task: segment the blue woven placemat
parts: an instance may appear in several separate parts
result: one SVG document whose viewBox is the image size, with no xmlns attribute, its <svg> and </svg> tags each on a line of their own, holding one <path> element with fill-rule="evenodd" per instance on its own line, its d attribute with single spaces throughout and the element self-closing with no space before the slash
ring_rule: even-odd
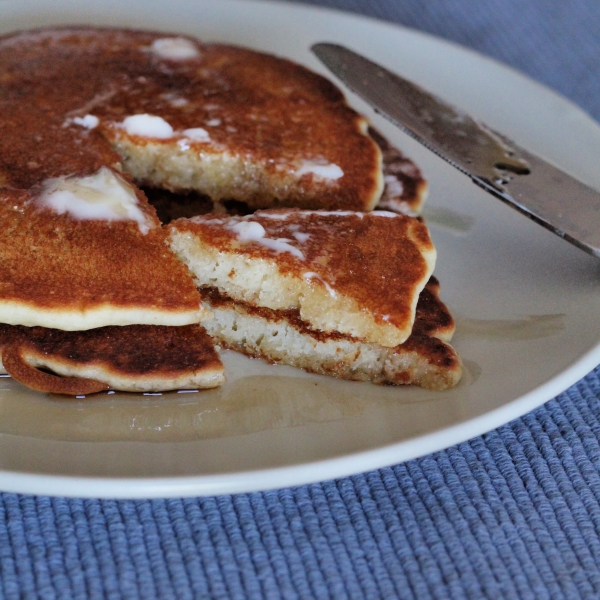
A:
<svg viewBox="0 0 600 600">
<path fill-rule="evenodd" d="M 334 481 L 269 492 L 191 499 L 120 501 L 0 495 L 0 596 L 8 598 L 235 598 L 594 598 L 600 596 L 600 369 L 582 381 L 531 414 L 487 434 L 444 451 L 400 465 Z"/>
<path fill-rule="evenodd" d="M 262 493 L 192 499 L 124 501 L 66 499 L 0 494 L 0 599 L 193 598 L 440 598 L 600 598 L 600 369 L 532 413 L 483 436 L 429 456 L 400 465 L 334 481 Z M 422 0 L 318 0 L 310 3 L 346 9 L 388 19 L 465 44 L 518 68 L 559 91 L 600 120 L 600 3 L 596 0 L 547 1 L 487 0 L 478 1 Z"/>
</svg>

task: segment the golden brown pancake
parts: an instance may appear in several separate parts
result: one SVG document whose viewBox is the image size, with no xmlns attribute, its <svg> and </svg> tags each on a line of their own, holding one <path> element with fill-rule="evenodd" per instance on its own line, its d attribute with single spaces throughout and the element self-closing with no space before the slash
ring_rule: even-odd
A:
<svg viewBox="0 0 600 600">
<path fill-rule="evenodd" d="M 50 328 L 0 325 L 0 350 L 4 368 L 14 379 L 35 390 L 70 395 L 88 394 L 109 389 L 128 391 L 162 391 L 181 388 L 212 388 L 224 383 L 223 367 L 210 338 L 200 324 L 175 327 L 138 325 L 123 327 L 106 327 L 85 331 L 68 332 Z"/>
<path fill-rule="evenodd" d="M 448 342 L 452 339 L 455 329 L 455 322 L 448 309 L 444 303 L 440 300 L 440 283 L 436 277 L 431 276 L 425 287 L 420 294 L 417 305 L 415 319 L 411 335 L 416 335 L 434 337 L 444 341 Z"/>
<path fill-rule="evenodd" d="M 59 214 L 38 202 L 38 188 L 28 190 L 0 189 L 0 264 L 0 322 L 32 326 L 36 325 L 71 330 L 88 329 L 109 325 L 148 324 L 181 325 L 197 322 L 206 315 L 188 271 L 165 246 L 165 236 L 151 207 L 141 201 L 139 208 L 148 230 L 143 234 L 137 221 L 128 220 L 78 219 L 67 213 Z"/>
<path fill-rule="evenodd" d="M 272 309 L 298 309 L 302 318 L 316 329 L 346 333 L 371 342 L 393 347 L 405 341 L 412 330 L 418 296 L 432 274 L 436 256 L 427 228 L 415 218 L 388 212 L 357 213 L 345 211 L 306 211 L 283 209 L 260 211 L 248 216 L 204 215 L 175 221 L 169 225 L 171 248 L 190 269 L 199 287 L 215 287 L 233 299 Z"/>
<path fill-rule="evenodd" d="M 57 28 L 13 34 L 0 39 L 0 135 L 4 142 L 0 161 L 0 179 L 8 186 L 26 190 L 49 178 L 67 174 L 88 175 L 103 167 L 120 165 L 139 182 L 172 190 L 194 190 L 216 199 L 242 200 L 255 207 L 277 205 L 371 211 L 382 193 L 381 151 L 367 133 L 367 121 L 347 105 L 341 92 L 326 79 L 290 61 L 246 49 L 219 44 L 202 44 L 196 40 L 159 33 L 111 29 Z"/>
<path fill-rule="evenodd" d="M 347 379 L 392 385 L 413 384 L 429 389 L 440 390 L 447 389 L 457 384 L 462 375 L 462 364 L 455 350 L 439 337 L 450 339 L 454 328 L 452 317 L 439 297 L 439 283 L 432 277 L 422 293 L 417 306 L 417 318 L 410 337 L 402 344 L 391 348 L 372 343 L 338 332 L 325 332 L 314 329 L 301 318 L 298 310 L 274 310 L 232 300 L 214 288 L 200 290 L 204 301 L 210 308 L 214 318 L 204 322 L 207 330 L 216 342 L 223 347 L 272 362 L 302 368 L 311 372 Z"/>
</svg>

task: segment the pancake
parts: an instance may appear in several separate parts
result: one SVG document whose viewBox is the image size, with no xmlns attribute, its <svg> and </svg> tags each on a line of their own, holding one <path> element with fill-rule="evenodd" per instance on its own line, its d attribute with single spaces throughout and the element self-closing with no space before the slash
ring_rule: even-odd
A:
<svg viewBox="0 0 600 600">
<path fill-rule="evenodd" d="M 375 207 L 383 189 L 380 149 L 367 132 L 367 121 L 348 106 L 341 92 L 328 80 L 288 60 L 241 48 L 220 44 L 203 44 L 194 39 L 157 33 L 113 29 L 59 28 L 16 33 L 0 39 L 0 135 L 4 141 L 0 164 L 2 186 L 27 190 L 51 178 L 68 175 L 87 176 L 103 167 L 122 168 L 140 184 L 176 191 L 194 190 L 215 200 L 228 199 L 243 201 L 256 208 L 275 205 L 367 211 Z"/>
<path fill-rule="evenodd" d="M 110 389 L 125 391 L 163 391 L 184 388 L 212 388 L 224 383 L 223 367 L 210 338 L 202 327 L 198 324 L 177 327 L 138 325 L 123 327 L 105 327 L 87 331 L 68 332 L 49 328 L 0 325 L 0 347 L 3 367 L 15 380 L 38 391 L 72 395 L 88 394 Z"/>
<path fill-rule="evenodd" d="M 432 278 L 421 295 L 417 309 L 418 318 L 410 336 L 404 343 L 392 348 L 379 345 L 336 332 L 327 333 L 313 329 L 301 318 L 298 310 L 271 310 L 232 300 L 214 288 L 202 290 L 203 300 L 212 312 L 213 318 L 205 322 L 206 329 L 216 342 L 223 347 L 275 363 L 288 365 L 324 375 L 379 384 L 400 385 L 411 384 L 434 390 L 445 390 L 457 384 L 462 374 L 461 360 L 454 349 L 435 335 L 450 338 L 454 328 L 452 317 L 438 296 L 439 284 Z"/>
<path fill-rule="evenodd" d="M 416 309 L 415 321 L 410 335 L 415 335 L 432 337 L 446 342 L 450 342 L 455 332 L 455 322 L 447 307 L 440 299 L 440 283 L 436 277 L 431 276 L 425 287 L 419 296 Z"/>
<path fill-rule="evenodd" d="M 199 287 L 214 287 L 234 300 L 275 310 L 298 309 L 302 319 L 318 330 L 345 333 L 370 342 L 392 347 L 404 342 L 411 333 L 418 297 L 433 272 L 436 254 L 426 226 L 414 218 L 387 212 L 357 213 L 345 211 L 307 211 L 283 209 L 259 211 L 244 217 L 212 214 L 177 220 L 169 225 L 171 248 L 190 269 Z"/>
<path fill-rule="evenodd" d="M 40 326 L 68 330 L 80 330 L 112 325 L 146 324 L 181 325 L 196 323 L 207 316 L 188 271 L 165 246 L 165 235 L 153 210 L 139 193 L 118 173 L 103 167 L 96 175 L 85 178 L 56 178 L 44 187 L 40 185 L 29 190 L 0 189 L 0 263 L 0 322 L 15 325 Z M 100 211 L 99 218 L 94 218 L 94 211 Z"/>
</svg>

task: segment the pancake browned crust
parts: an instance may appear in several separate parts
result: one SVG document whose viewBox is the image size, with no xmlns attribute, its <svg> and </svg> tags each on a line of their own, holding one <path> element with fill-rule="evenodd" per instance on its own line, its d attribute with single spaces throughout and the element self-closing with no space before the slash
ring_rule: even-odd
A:
<svg viewBox="0 0 600 600">
<path fill-rule="evenodd" d="M 381 142 L 390 169 L 384 186 L 381 149 L 369 133 L 366 120 L 348 106 L 341 92 L 327 80 L 290 61 L 245 49 L 159 33 L 126 30 L 73 27 L 22 32 L 0 38 L 0 135 L 4 145 L 0 157 L 0 261 L 0 323 L 30 326 L 11 333 L 5 348 L 5 363 L 14 377 L 37 389 L 69 394 L 94 392 L 109 387 L 126 390 L 172 389 L 189 381 L 191 365 L 133 372 L 123 365 L 123 356 L 136 361 L 135 334 L 159 346 L 175 335 L 183 353 L 183 326 L 169 333 L 151 325 L 184 326 L 208 316 L 187 270 L 166 247 L 167 236 L 144 194 L 132 184 L 206 196 L 215 202 L 235 201 L 252 208 L 280 206 L 357 211 L 363 221 L 382 196 L 394 212 L 418 213 L 424 194 L 420 173 L 399 152 Z M 406 305 L 391 305 L 382 287 L 371 287 L 377 301 L 348 292 L 360 278 L 369 285 L 374 282 L 362 265 L 385 246 L 398 250 L 398 237 L 381 231 L 367 243 L 359 231 L 353 239 L 341 236 L 350 247 L 351 282 L 335 277 L 343 296 L 341 303 L 329 280 L 327 248 L 309 272 L 292 268 L 284 258 L 282 272 L 316 294 L 298 307 L 313 326 L 367 337 L 370 342 L 392 346 L 406 340 L 412 326 L 418 294 L 433 269 L 435 252 L 424 227 L 411 219 L 402 231 L 402 260 L 384 274 Z M 94 217 L 44 205 L 49 190 L 77 187 L 81 181 L 108 173 L 130 191 L 142 217 Z M 222 372 L 213 363 L 200 369 L 195 388 L 221 384 Z M 198 362 L 213 351 L 206 335 L 198 347 L 198 327 L 189 351 Z M 75 360 L 74 341 L 92 352 Z M 114 343 L 114 352 L 104 360 L 106 334 Z M 48 368 L 64 378 L 43 372 L 36 367 Z M 127 325 L 117 332 L 113 325 Z"/>
<path fill-rule="evenodd" d="M 199 324 L 176 327 L 137 325 L 123 327 L 106 327 L 86 331 L 68 332 L 49 328 L 0 325 L 0 348 L 4 368 L 16 380 L 38 391 L 74 395 L 88 394 L 112 388 L 123 391 L 162 391 L 184 388 L 212 388 L 224 383 L 223 366 L 215 350 L 211 339 Z"/>
<path fill-rule="evenodd" d="M 379 198 L 383 187 L 380 150 L 367 133 L 367 121 L 348 106 L 341 92 L 324 78 L 290 61 L 250 50 L 219 44 L 203 44 L 190 38 L 174 37 L 167 34 L 112 29 L 59 28 L 15 33 L 0 39 L 0 136 L 4 142 L 0 160 L 0 179 L 4 186 L 28 189 L 48 178 L 69 174 L 88 175 L 103 166 L 121 165 L 139 182 L 172 190 L 196 190 L 213 198 L 242 200 L 255 207 L 275 204 L 311 208 L 343 208 L 351 210 L 372 210 Z M 172 134 L 142 132 L 125 125 L 127 117 L 149 115 L 172 129 Z"/>
<path fill-rule="evenodd" d="M 337 332 L 326 333 L 312 328 L 300 317 L 298 310 L 271 310 L 232 300 L 218 292 L 215 288 L 202 290 L 203 301 L 210 307 L 213 318 L 204 322 L 207 330 L 216 342 L 223 347 L 272 362 L 302 368 L 311 372 L 347 379 L 394 385 L 412 384 L 434 390 L 445 390 L 459 383 L 462 373 L 462 363 L 455 350 L 439 337 L 450 338 L 454 329 L 454 322 L 446 307 L 439 298 L 439 284 L 433 277 L 421 295 L 417 309 L 418 317 L 410 337 L 402 344 L 392 348 L 371 343 Z"/>
<path fill-rule="evenodd" d="M 302 319 L 316 329 L 346 333 L 371 342 L 393 347 L 405 342 L 412 329 L 418 297 L 433 271 L 436 254 L 426 226 L 414 218 L 387 212 L 355 213 L 344 211 L 306 211 L 283 209 L 260 211 L 248 216 L 204 215 L 175 221 L 169 225 L 171 248 L 190 269 L 199 287 L 215 287 L 233 299 L 271 309 L 298 309 Z"/>
<path fill-rule="evenodd" d="M 447 307 L 440 299 L 440 283 L 436 277 L 431 276 L 420 295 L 417 303 L 415 319 L 411 335 L 416 335 L 434 337 L 447 342 L 451 341 L 455 330 L 455 322 Z"/>
</svg>

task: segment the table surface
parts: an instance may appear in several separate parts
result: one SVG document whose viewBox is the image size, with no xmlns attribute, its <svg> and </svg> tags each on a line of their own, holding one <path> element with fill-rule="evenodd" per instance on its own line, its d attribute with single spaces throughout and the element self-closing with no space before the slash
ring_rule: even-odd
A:
<svg viewBox="0 0 600 600">
<path fill-rule="evenodd" d="M 123 501 L 0 495 L 0 598 L 428 598 L 600 598 L 600 369 L 596 371 L 535 411 L 492 432 L 449 449 L 407 463 L 338 480 L 262 493 L 183 499 Z M 600 121 L 600 3 L 596 0 L 528 0 L 426 0 L 312 0 L 309 4 L 351 11 L 395 22 L 457 42 L 512 66 L 561 93 Z"/>
</svg>

